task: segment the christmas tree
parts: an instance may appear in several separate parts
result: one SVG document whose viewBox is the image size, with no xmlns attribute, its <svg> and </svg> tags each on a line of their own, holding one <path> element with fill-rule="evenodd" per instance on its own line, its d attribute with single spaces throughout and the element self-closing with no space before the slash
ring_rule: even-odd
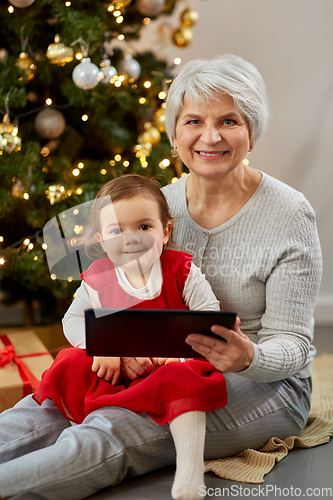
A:
<svg viewBox="0 0 333 500">
<path fill-rule="evenodd" d="M 168 83 L 172 80 L 174 65 L 157 57 L 152 52 L 128 53 L 129 42 L 139 39 L 142 27 L 159 16 L 172 14 L 178 0 L 114 0 L 110 2 L 82 0 L 69 1 L 59 0 L 12 0 L 0 6 L 0 109 L 4 117 L 0 124 L 0 281 L 2 300 L 6 305 L 24 300 L 29 307 L 36 300 L 40 303 L 43 322 L 54 322 L 68 306 L 78 285 L 72 276 L 61 280 L 51 274 L 46 260 L 43 228 L 48 221 L 64 211 L 93 199 L 101 186 L 109 180 L 125 173 L 137 173 L 156 177 L 163 186 L 182 174 L 182 164 L 171 156 L 169 143 L 164 130 L 164 102 Z M 191 39 L 190 25 L 196 21 L 196 13 L 188 8 L 184 13 L 181 26 L 173 35 L 173 42 L 180 47 L 187 44 Z M 124 47 L 122 51 L 119 41 L 123 41 Z M 79 225 L 74 232 L 80 233 Z"/>
</svg>

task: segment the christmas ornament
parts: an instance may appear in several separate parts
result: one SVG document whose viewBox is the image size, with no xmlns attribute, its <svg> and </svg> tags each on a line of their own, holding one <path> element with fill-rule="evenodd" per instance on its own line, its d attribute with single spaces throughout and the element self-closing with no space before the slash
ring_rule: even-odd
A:
<svg viewBox="0 0 333 500">
<path fill-rule="evenodd" d="M 20 8 L 24 8 L 30 6 L 36 0 L 9 0 L 9 3 L 16 7 Z"/>
<path fill-rule="evenodd" d="M 199 16 L 198 12 L 194 10 L 189 7 L 187 7 L 183 12 L 181 15 L 181 22 L 183 26 L 188 27 L 195 25 L 199 18 Z"/>
<path fill-rule="evenodd" d="M 154 118 L 154 122 L 156 126 L 160 132 L 165 132 L 165 103 L 163 103 L 160 108 L 156 111 Z"/>
<path fill-rule="evenodd" d="M 24 195 L 25 189 L 23 183 L 19 180 L 18 180 L 13 184 L 12 189 L 12 195 L 17 198 L 23 198 L 23 193 Z"/>
<path fill-rule="evenodd" d="M 30 81 L 34 78 L 34 71 L 36 70 L 36 66 L 34 63 L 33 59 L 25 52 L 21 52 L 18 59 L 16 61 L 16 65 L 24 72 L 24 76 L 19 79 L 27 82 Z"/>
<path fill-rule="evenodd" d="M 54 39 L 54 43 L 50 44 L 47 49 L 46 55 L 52 64 L 56 64 L 60 66 L 64 66 L 67 63 L 72 61 L 74 57 L 74 51 L 72 47 L 67 47 L 63 42 L 62 44 L 60 35 L 56 35 Z"/>
<path fill-rule="evenodd" d="M 145 16 L 152 17 L 159 15 L 163 9 L 165 5 L 165 0 L 136 0 L 136 6 L 138 10 L 141 14 Z"/>
<path fill-rule="evenodd" d="M 104 77 L 100 80 L 102 84 L 107 84 L 112 83 L 111 80 L 115 78 L 117 75 L 117 71 L 112 65 L 111 67 L 111 63 L 110 59 L 104 59 L 100 64 L 101 68 L 100 71 L 102 72 L 103 76 Z"/>
<path fill-rule="evenodd" d="M 153 146 L 155 146 L 159 143 L 161 139 L 161 135 L 159 130 L 151 124 L 146 122 L 145 127 L 145 132 L 139 136 L 139 143 L 141 143 L 145 144 L 149 143 Z"/>
<path fill-rule="evenodd" d="M 191 29 L 185 26 L 181 26 L 173 32 L 173 41 L 177 47 L 182 48 L 187 46 L 193 39 L 193 33 Z"/>
<path fill-rule="evenodd" d="M 19 151 L 21 148 L 21 139 L 18 135 L 18 129 L 14 125 L 14 124 L 10 122 L 9 116 L 5 113 L 2 124 L 0 122 L 0 155 L 3 151 L 10 153 L 13 151 Z"/>
<path fill-rule="evenodd" d="M 118 67 L 118 75 L 128 76 L 128 79 L 132 79 L 135 80 L 140 76 L 141 70 L 140 64 L 133 58 L 131 54 L 127 54 L 124 59 L 119 62 Z"/>
<path fill-rule="evenodd" d="M 86 90 L 94 88 L 99 82 L 100 78 L 99 74 L 100 72 L 99 68 L 91 62 L 90 58 L 86 57 L 81 60 L 81 62 L 74 69 L 72 76 L 73 80 L 77 87 Z"/>
<path fill-rule="evenodd" d="M 35 127 L 39 135 L 44 138 L 51 139 L 56 138 L 61 135 L 65 128 L 66 124 L 65 119 L 62 113 L 57 110 L 52 108 L 46 107 L 38 113 L 35 119 Z"/>
<path fill-rule="evenodd" d="M 128 6 L 131 2 L 133 0 L 111 0 L 110 5 L 114 7 L 115 9 L 119 9 Z"/>
</svg>

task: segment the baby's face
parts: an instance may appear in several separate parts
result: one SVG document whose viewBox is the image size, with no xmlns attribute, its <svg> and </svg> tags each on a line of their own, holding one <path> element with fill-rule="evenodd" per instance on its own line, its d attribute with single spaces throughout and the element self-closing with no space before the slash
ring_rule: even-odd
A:
<svg viewBox="0 0 333 500">
<path fill-rule="evenodd" d="M 143 274 L 148 271 L 160 256 L 163 249 L 163 245 L 167 243 L 170 230 L 162 225 L 158 203 L 151 197 L 136 196 L 132 198 L 119 200 L 115 203 L 111 203 L 103 207 L 100 212 L 100 220 L 101 234 L 97 236 L 108 256 L 115 266 L 122 267 L 126 273 L 135 272 L 141 269 Z"/>
</svg>

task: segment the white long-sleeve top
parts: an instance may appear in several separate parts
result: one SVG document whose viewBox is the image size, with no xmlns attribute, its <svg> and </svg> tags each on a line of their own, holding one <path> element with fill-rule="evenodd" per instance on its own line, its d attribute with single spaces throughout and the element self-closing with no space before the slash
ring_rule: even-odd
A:
<svg viewBox="0 0 333 500">
<path fill-rule="evenodd" d="M 254 357 L 250 366 L 238 374 L 260 382 L 270 382 L 284 379 L 293 375 L 303 378 L 311 376 L 311 363 L 316 351 L 312 344 L 314 323 L 313 314 L 322 274 L 322 259 L 314 211 L 302 193 L 262 172 L 262 179 L 255 193 L 236 215 L 220 226 L 211 230 L 200 227 L 191 217 L 187 209 L 186 190 L 187 176 L 162 189 L 176 219 L 174 239 L 182 250 L 193 255 L 193 261 L 205 274 L 223 310 L 235 310 L 241 319 L 240 328 L 254 342 Z"/>
<path fill-rule="evenodd" d="M 76 292 L 74 300 L 63 318 L 63 325 L 64 333 L 67 339 L 74 347 L 85 348 L 85 322 L 84 313 L 85 309 L 101 307 L 97 291 L 93 289 L 86 283 L 82 281 L 81 285 Z M 219 303 L 210 285 L 200 270 L 195 264 L 191 263 L 190 271 L 184 285 L 182 297 L 185 305 L 191 310 L 220 310 Z M 162 283 L 161 269 L 157 261 L 153 266 L 148 282 L 145 286 L 139 289 L 133 288 L 122 269 L 116 267 L 116 272 L 119 285 L 129 294 L 139 299 L 146 300 L 152 299 L 160 294 Z"/>
</svg>

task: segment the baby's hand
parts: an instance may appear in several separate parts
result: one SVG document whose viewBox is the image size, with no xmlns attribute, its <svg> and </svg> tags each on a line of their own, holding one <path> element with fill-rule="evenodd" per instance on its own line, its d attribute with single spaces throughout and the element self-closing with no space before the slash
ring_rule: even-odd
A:
<svg viewBox="0 0 333 500">
<path fill-rule="evenodd" d="M 117 384 L 120 374 L 120 357 L 95 357 L 92 366 L 92 371 L 97 372 L 97 377 L 103 378 L 107 381 L 111 381 L 111 384 L 115 386 Z"/>
<path fill-rule="evenodd" d="M 161 366 L 167 364 L 171 362 L 180 362 L 180 358 L 151 358 L 153 363 L 156 365 L 154 366 Z"/>
</svg>

